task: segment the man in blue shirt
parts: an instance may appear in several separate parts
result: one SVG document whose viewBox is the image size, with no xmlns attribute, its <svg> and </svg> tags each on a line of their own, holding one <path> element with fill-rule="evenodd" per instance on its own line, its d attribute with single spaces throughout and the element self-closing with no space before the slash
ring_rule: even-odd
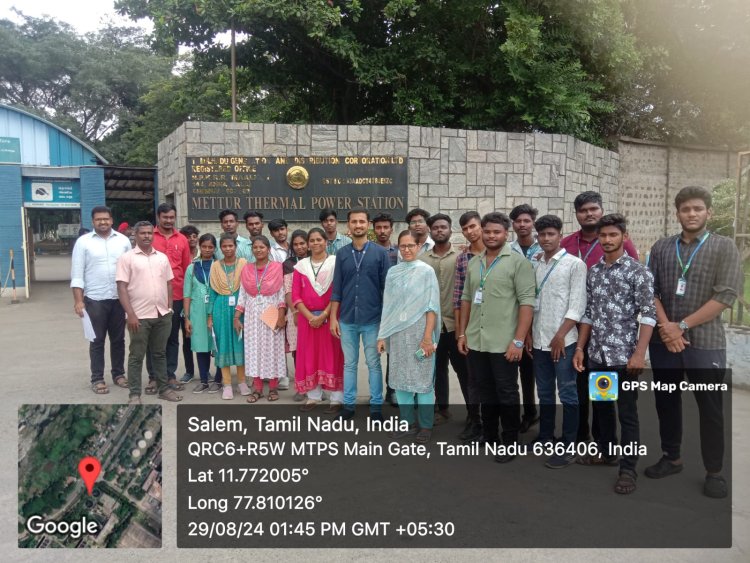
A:
<svg viewBox="0 0 750 563">
<path fill-rule="evenodd" d="M 362 208 L 353 208 L 348 213 L 348 226 L 353 241 L 337 251 L 331 302 L 330 329 L 333 335 L 340 338 L 344 355 L 344 407 L 339 415 L 343 419 L 353 418 L 357 394 L 357 369 L 359 357 L 360 337 L 364 348 L 369 377 L 371 419 L 382 420 L 383 384 L 382 368 L 377 348 L 377 338 L 382 310 L 382 301 L 386 277 L 390 262 L 387 251 L 381 246 L 368 241 L 369 212 Z"/>
</svg>

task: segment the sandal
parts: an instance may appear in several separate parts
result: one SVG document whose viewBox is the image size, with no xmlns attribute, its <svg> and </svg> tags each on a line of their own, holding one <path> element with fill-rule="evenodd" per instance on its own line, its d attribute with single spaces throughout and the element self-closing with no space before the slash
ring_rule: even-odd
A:
<svg viewBox="0 0 750 563">
<path fill-rule="evenodd" d="M 168 389 L 164 392 L 159 394 L 158 397 L 160 399 L 171 402 L 179 402 L 183 400 L 182 396 L 177 394 L 174 390 Z"/>
<path fill-rule="evenodd" d="M 271 390 L 270 389 L 267 399 L 270 402 L 277 401 L 279 398 L 278 390 L 275 389 Z"/>
<path fill-rule="evenodd" d="M 576 461 L 576 463 L 587 466 L 613 466 L 617 464 L 618 460 L 617 456 L 605 457 L 600 453 L 593 455 L 589 454 L 579 457 Z"/>
<path fill-rule="evenodd" d="M 180 391 L 184 390 L 184 384 L 180 382 L 175 378 L 173 378 L 168 380 L 168 384 L 171 389 L 175 391 Z"/>
<path fill-rule="evenodd" d="M 309 412 L 315 409 L 319 403 L 316 401 L 312 400 L 308 400 L 306 403 L 299 407 L 299 411 L 302 412 Z M 269 395 L 269 400 L 271 400 L 270 397 L 270 392 Z"/>
<path fill-rule="evenodd" d="M 91 384 L 91 388 L 94 393 L 98 395 L 103 395 L 109 393 L 109 389 L 104 381 L 98 381 Z"/>
<path fill-rule="evenodd" d="M 415 437 L 414 442 L 418 444 L 427 444 L 431 437 L 432 433 L 432 429 L 420 429 Z"/>
<path fill-rule="evenodd" d="M 324 414 L 336 414 L 340 412 L 344 406 L 340 403 L 334 402 L 333 401 L 328 408 L 324 410 Z"/>
<path fill-rule="evenodd" d="M 144 390 L 146 395 L 156 395 L 157 391 L 157 385 L 155 380 L 150 380 L 146 386 Z"/>
<path fill-rule="evenodd" d="M 114 383 L 117 386 L 121 388 L 127 388 L 129 387 L 129 383 L 126 377 L 127 376 L 122 375 L 115 378 Z"/>
<path fill-rule="evenodd" d="M 246 401 L 249 403 L 255 403 L 262 398 L 263 398 L 263 394 L 261 392 L 257 391 L 253 391 L 252 394 L 247 397 Z"/>
<path fill-rule="evenodd" d="M 619 494 L 629 494 L 633 493 L 636 489 L 636 480 L 634 476 L 628 473 L 620 473 L 614 487 L 614 491 Z"/>
</svg>

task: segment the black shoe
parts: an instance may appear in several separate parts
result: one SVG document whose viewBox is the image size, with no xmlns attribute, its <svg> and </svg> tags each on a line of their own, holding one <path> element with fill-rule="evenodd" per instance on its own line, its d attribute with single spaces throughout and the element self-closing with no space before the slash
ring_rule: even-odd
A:
<svg viewBox="0 0 750 563">
<path fill-rule="evenodd" d="M 484 445 L 483 430 L 482 425 L 477 423 L 472 423 L 472 424 L 467 436 L 464 438 L 461 437 L 467 432 L 463 432 L 459 438 L 466 442 L 477 442 L 481 444 L 479 445 Z"/>
<path fill-rule="evenodd" d="M 707 475 L 705 480 L 703 492 L 705 496 L 712 498 L 719 498 L 717 499 L 725 498 L 728 494 L 727 484 L 724 478 L 720 475 Z"/>
<path fill-rule="evenodd" d="M 654 479 L 660 479 L 681 472 L 683 469 L 683 464 L 674 464 L 663 455 L 662 458 L 655 464 L 646 468 L 644 474 L 648 477 Z"/>
<path fill-rule="evenodd" d="M 386 393 L 385 401 L 393 407 L 398 407 L 398 402 L 395 393 L 391 391 Z"/>
<path fill-rule="evenodd" d="M 372 411 L 370 414 L 370 420 L 373 421 L 379 422 L 383 422 L 384 419 L 381 411 Z"/>
<path fill-rule="evenodd" d="M 520 425 L 519 432 L 523 434 L 529 431 L 531 427 L 539 422 L 539 417 L 540 416 L 536 415 L 528 418 L 524 417 L 522 420 Z"/>
<path fill-rule="evenodd" d="M 348 408 L 342 408 L 342 409 L 339 413 L 336 418 L 338 419 L 345 420 L 350 420 L 354 418 L 355 413 L 354 409 Z"/>
<path fill-rule="evenodd" d="M 464 428 L 462 432 L 458 435 L 458 439 L 463 441 L 468 439 L 472 436 L 473 432 L 473 424 L 471 420 L 467 420 Z"/>
</svg>

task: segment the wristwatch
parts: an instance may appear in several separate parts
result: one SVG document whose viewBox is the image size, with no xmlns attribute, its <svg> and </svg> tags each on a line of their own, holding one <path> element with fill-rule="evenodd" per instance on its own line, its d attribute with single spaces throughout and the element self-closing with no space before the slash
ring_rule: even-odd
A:
<svg viewBox="0 0 750 563">
<path fill-rule="evenodd" d="M 525 343 L 521 340 L 513 340 L 513 343 L 516 348 L 521 349 L 523 348 L 524 344 Z"/>
<path fill-rule="evenodd" d="M 688 330 L 690 328 L 688 324 L 684 321 L 686 320 L 683 320 L 678 323 L 679 328 L 684 332 Z"/>
</svg>

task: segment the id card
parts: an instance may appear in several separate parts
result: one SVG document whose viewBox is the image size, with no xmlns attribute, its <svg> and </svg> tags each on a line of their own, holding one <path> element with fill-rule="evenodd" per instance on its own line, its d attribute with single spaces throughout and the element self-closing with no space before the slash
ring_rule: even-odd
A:
<svg viewBox="0 0 750 563">
<path fill-rule="evenodd" d="M 681 277 L 678 280 L 677 286 L 675 294 L 678 296 L 684 296 L 686 292 L 686 279 Z"/>
<path fill-rule="evenodd" d="M 235 307 L 236 305 L 236 298 L 234 295 L 230 295 L 228 299 L 228 305 L 231 307 Z"/>
<path fill-rule="evenodd" d="M 534 312 L 539 312 L 540 308 L 540 298 L 536 296 L 534 304 L 534 309 L 533 307 Z"/>
<path fill-rule="evenodd" d="M 204 302 L 205 304 L 209 304 L 209 297 L 208 295 L 204 295 Z"/>
<path fill-rule="evenodd" d="M 476 304 L 482 304 L 483 300 L 482 288 L 476 290 L 473 303 Z"/>
</svg>

